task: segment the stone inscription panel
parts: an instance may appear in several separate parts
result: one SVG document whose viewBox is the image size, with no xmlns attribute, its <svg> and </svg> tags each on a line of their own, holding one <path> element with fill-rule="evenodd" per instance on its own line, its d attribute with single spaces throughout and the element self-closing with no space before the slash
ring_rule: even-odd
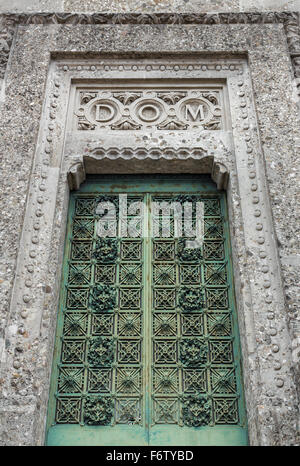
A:
<svg viewBox="0 0 300 466">
<path fill-rule="evenodd" d="M 222 87 L 204 88 L 199 86 L 188 89 L 181 87 L 168 87 L 162 88 L 122 88 L 109 89 L 105 88 L 76 88 L 75 99 L 75 106 L 73 114 L 73 130 L 86 131 L 115 130 L 153 130 L 222 130 L 224 126 L 223 118 Z"/>
</svg>

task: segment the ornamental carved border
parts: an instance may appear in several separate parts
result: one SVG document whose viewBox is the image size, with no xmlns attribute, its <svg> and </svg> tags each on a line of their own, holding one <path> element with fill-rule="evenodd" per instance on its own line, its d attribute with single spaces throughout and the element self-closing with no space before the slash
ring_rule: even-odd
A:
<svg viewBox="0 0 300 466">
<path fill-rule="evenodd" d="M 294 74 L 297 79 L 298 67 L 298 57 L 293 58 L 294 54 L 300 54 L 300 15 L 296 12 L 235 12 L 213 13 L 156 13 L 150 14 L 128 13 L 96 13 L 92 14 L 76 13 L 37 13 L 25 13 L 17 14 L 9 13 L 0 15 L 0 79 L 3 79 L 5 72 L 13 37 L 15 26 L 20 25 L 47 25 L 51 24 L 84 25 L 103 25 L 108 24 L 123 25 L 127 24 L 140 25 L 150 24 L 183 25 L 201 24 L 205 25 L 228 24 L 256 24 L 283 24 L 285 31 L 288 45 L 294 67 Z M 297 80 L 296 84 L 299 91 L 299 83 Z"/>
<path fill-rule="evenodd" d="M 212 53 L 211 61 L 214 65 L 213 77 L 217 71 L 221 78 L 228 78 L 229 101 L 235 104 L 237 109 L 232 116 L 233 139 L 238 142 L 235 154 L 226 144 L 221 148 L 226 165 L 215 164 L 215 171 L 226 178 L 230 172 L 229 195 L 233 220 L 236 226 L 235 240 L 238 260 L 235 265 L 242 282 L 239 299 L 246 319 L 247 329 L 243 336 L 250 361 L 245 360 L 245 364 L 251 364 L 251 355 L 256 354 L 262 368 L 253 368 L 248 393 L 249 406 L 253 402 L 261 417 L 266 416 L 272 402 L 282 419 L 290 419 L 286 413 L 290 406 L 278 405 L 275 397 L 268 398 L 259 388 L 255 394 L 250 386 L 263 387 L 269 393 L 275 389 L 280 397 L 289 392 L 293 397 L 294 388 L 290 373 L 289 351 L 288 346 L 290 341 L 283 317 L 283 299 L 281 279 L 277 272 L 279 267 L 268 204 L 268 194 L 265 188 L 265 178 L 258 135 L 249 70 L 244 60 L 237 68 L 231 70 L 229 64 L 235 61 L 215 59 Z M 43 368 L 49 358 L 50 336 L 57 299 L 56 291 L 45 297 L 40 285 L 45 275 L 53 290 L 57 289 L 57 281 L 60 269 L 59 258 L 53 256 L 61 254 L 61 245 L 57 239 L 63 229 L 64 210 L 67 202 L 66 175 L 72 178 L 75 185 L 79 186 L 84 179 L 84 163 L 86 158 L 110 158 L 122 163 L 121 150 L 116 154 L 115 150 L 103 149 L 103 143 L 95 141 L 93 146 L 85 144 L 86 154 L 82 149 L 75 155 L 64 150 L 61 128 L 66 119 L 70 77 L 77 80 L 94 78 L 97 64 L 92 59 L 83 66 L 83 60 L 77 59 L 70 65 L 68 61 L 52 63 L 47 81 L 46 99 L 30 186 L 30 201 L 26 209 L 11 310 L 18 319 L 21 315 L 20 335 L 31 328 L 31 341 L 37 341 L 41 350 L 37 351 L 37 366 Z M 27 353 L 11 352 L 8 357 L 14 370 L 21 373 L 26 367 Z M 218 131 L 213 131 L 214 135 L 206 135 L 198 146 L 195 158 L 201 159 L 212 154 L 207 149 Z M 267 358 L 263 352 L 264 346 L 255 344 L 261 327 L 268 337 Z M 197 67 L 201 63 L 202 75 L 207 79 L 207 60 L 197 58 Z M 257 435 L 262 443 L 272 419 L 267 427 L 259 426 L 262 432 L 252 434 L 252 440 Z M 149 159 L 149 152 L 139 153 L 143 148 L 138 146 L 134 150 L 141 159 Z M 148 79 L 153 79 L 153 66 L 143 69 Z M 167 77 L 179 65 L 172 58 L 172 68 L 164 71 Z M 187 68 L 192 65 L 187 61 L 185 69 L 179 71 L 178 79 L 184 79 Z M 141 70 L 143 65 L 137 61 L 137 70 L 131 69 L 130 73 Z M 39 394 L 48 389 L 47 384 L 41 384 Z M 48 268 L 49 254 L 53 262 L 50 272 Z M 125 162 L 129 164 L 130 157 L 136 163 L 137 157 L 128 156 Z M 249 280 L 255 270 L 257 281 Z M 198 70 L 190 69 L 190 75 L 199 74 Z M 160 159 L 168 158 L 168 154 L 158 154 Z M 252 430 L 258 429 L 251 418 Z M 65 158 L 62 165 L 58 159 L 60 155 Z M 124 61 L 120 60 L 119 65 L 124 67 Z M 44 417 L 39 421 L 44 425 Z M 109 68 L 107 72 L 115 72 Z M 162 60 L 160 66 L 165 66 Z"/>
<path fill-rule="evenodd" d="M 5 73 L 6 68 L 13 39 L 14 31 L 14 27 L 10 21 L 4 21 L 0 16 L 0 80 L 4 79 Z"/>
<path fill-rule="evenodd" d="M 169 86 L 168 90 L 152 90 L 137 89 L 130 91 L 92 89 L 77 92 L 77 104 L 75 112 L 76 120 L 75 128 L 80 131 L 101 129 L 108 130 L 181 130 L 215 130 L 222 129 L 222 113 L 219 90 L 193 90 L 173 89 Z"/>
</svg>

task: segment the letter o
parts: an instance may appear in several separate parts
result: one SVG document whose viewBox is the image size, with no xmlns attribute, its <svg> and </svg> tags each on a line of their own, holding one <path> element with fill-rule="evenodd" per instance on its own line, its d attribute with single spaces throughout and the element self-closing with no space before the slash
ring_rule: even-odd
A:
<svg viewBox="0 0 300 466">
<path fill-rule="evenodd" d="M 150 122 L 154 121 L 158 119 L 160 115 L 160 110 L 157 106 L 147 103 L 142 105 L 138 108 L 137 113 L 140 119 L 146 121 L 146 122 Z M 147 116 L 147 109 L 151 111 L 150 115 L 148 114 Z M 146 110 L 146 116 L 144 113 Z M 154 115 L 153 113 L 154 110 Z"/>
</svg>

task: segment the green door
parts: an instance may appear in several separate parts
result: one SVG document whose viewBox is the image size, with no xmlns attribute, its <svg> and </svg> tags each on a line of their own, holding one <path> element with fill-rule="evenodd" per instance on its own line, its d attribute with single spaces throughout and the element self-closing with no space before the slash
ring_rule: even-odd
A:
<svg viewBox="0 0 300 466">
<path fill-rule="evenodd" d="M 65 249 L 61 292 L 48 413 L 47 445 L 246 445 L 248 440 L 241 371 L 241 360 L 232 273 L 226 197 L 208 177 L 184 175 L 164 176 L 118 176 L 89 177 L 78 191 L 71 193 Z M 161 206 L 189 203 L 192 228 L 199 220 L 194 212 L 197 201 L 204 207 L 204 240 L 201 247 L 188 248 L 180 229 L 180 219 L 174 210 L 153 210 L 156 201 Z M 110 203 L 112 214 L 98 208 L 103 202 Z M 109 236 L 103 237 L 103 228 L 109 231 Z"/>
</svg>

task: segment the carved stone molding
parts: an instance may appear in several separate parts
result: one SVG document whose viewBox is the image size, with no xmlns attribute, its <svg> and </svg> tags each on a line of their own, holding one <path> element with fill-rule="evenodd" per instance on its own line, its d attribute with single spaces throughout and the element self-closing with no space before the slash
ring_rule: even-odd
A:
<svg viewBox="0 0 300 466">
<path fill-rule="evenodd" d="M 213 164 L 213 167 L 211 175 L 216 184 L 218 189 L 226 189 L 228 184 L 229 174 L 228 170 L 225 165 L 218 162 L 217 162 Z"/>
<path fill-rule="evenodd" d="M 159 130 L 218 130 L 222 129 L 221 89 L 194 89 L 190 90 L 176 89 L 169 85 L 167 89 L 148 89 L 137 88 L 133 91 L 89 89 L 77 91 L 77 101 L 75 111 L 75 130 L 99 130 L 125 130 L 129 131 L 144 130 L 148 131 Z"/>
<path fill-rule="evenodd" d="M 195 164 L 190 164 L 189 160 L 197 161 L 197 171 L 201 173 L 210 173 L 213 180 L 217 184 L 217 188 L 222 190 L 227 188 L 229 176 L 229 171 L 225 164 L 219 162 L 212 156 L 207 156 L 206 152 L 200 148 L 189 149 L 185 148 L 174 150 L 170 148 L 163 150 L 159 148 L 152 148 L 148 150 L 144 148 L 139 148 L 135 150 L 126 148 L 117 149 L 117 148 L 106 149 L 96 149 L 90 154 L 86 154 L 72 163 L 70 167 L 67 171 L 67 178 L 70 190 L 77 190 L 85 180 L 87 174 L 102 174 L 109 170 L 110 165 L 106 165 L 108 160 L 118 161 L 123 160 L 127 160 L 127 168 L 131 173 L 134 172 L 134 167 L 128 167 L 128 162 L 132 165 L 136 165 L 138 160 L 147 161 L 160 161 L 160 169 L 162 169 L 162 159 L 172 161 L 185 160 L 187 163 L 185 168 L 193 173 Z"/>
<path fill-rule="evenodd" d="M 189 148 L 187 147 L 181 147 L 177 149 L 170 147 L 161 148 L 159 147 L 153 147 L 149 149 L 142 147 L 133 148 L 129 147 L 120 148 L 114 147 L 107 149 L 100 147 L 96 147 L 90 150 L 91 157 L 98 158 L 108 158 L 112 160 L 120 158 L 127 160 L 134 158 L 142 160 L 146 158 L 149 158 L 154 160 L 163 158 L 166 159 L 186 159 L 190 158 L 199 159 L 207 154 L 207 150 L 202 147 Z"/>
<path fill-rule="evenodd" d="M 2 18 L 0 18 L 0 80 L 5 78 L 4 77 L 7 63 L 8 62 L 9 54 L 13 38 L 14 30 L 14 26 L 10 24 Z"/>
<path fill-rule="evenodd" d="M 57 13 L 51 12 L 41 13 L 37 12 L 35 13 L 22 13 L 18 14 L 8 13 L 1 15 L 8 21 L 18 24 L 26 25 L 31 24 L 69 24 L 73 25 L 84 24 L 210 24 L 263 24 L 282 23 L 288 25 L 299 25 L 299 17 L 297 12 L 235 12 L 213 13 L 177 13 L 173 12 L 148 14 L 132 13 L 94 13 L 90 14 L 80 13 Z"/>
<path fill-rule="evenodd" d="M 0 77 L 4 74 L 11 43 L 12 31 L 15 25 L 46 25 L 53 24 L 82 25 L 99 25 L 112 24 L 119 25 L 130 24 L 141 25 L 148 24 L 187 25 L 196 24 L 211 25 L 222 24 L 226 25 L 235 24 L 283 24 L 285 29 L 289 49 L 290 53 L 300 52 L 300 17 L 298 12 L 286 12 L 238 12 L 216 13 L 176 13 L 172 12 L 164 13 L 143 14 L 135 13 L 95 13 L 91 14 L 79 13 L 56 13 L 52 12 L 42 13 L 22 13 L 18 14 L 8 13 L 0 15 L 0 28 L 5 31 L 0 34 Z"/>
<path fill-rule="evenodd" d="M 67 178 L 70 189 L 71 190 L 75 190 L 79 189 L 80 185 L 84 182 L 86 178 L 86 174 L 84 166 L 83 161 L 76 161 L 70 168 L 67 174 Z"/>
<path fill-rule="evenodd" d="M 203 57 L 201 61 L 196 62 L 193 59 L 182 62 L 180 64 L 171 62 L 166 64 L 162 63 L 158 63 L 155 59 L 147 61 L 147 64 L 134 59 L 129 62 L 124 59 L 121 64 L 112 59 L 103 61 L 94 61 L 90 63 L 85 61 L 81 64 L 64 61 L 56 63 L 58 71 L 70 72 L 83 71 L 109 71 L 122 72 L 132 71 L 137 74 L 142 71 L 146 72 L 155 71 L 166 72 L 171 71 L 177 73 L 182 70 L 191 71 L 205 71 L 210 72 L 214 71 L 218 73 L 225 72 L 230 72 L 234 74 L 238 71 L 242 72 L 241 62 L 236 59 L 222 61 L 217 59 L 207 61 Z M 86 103 L 96 94 L 97 90 L 95 92 L 85 89 L 83 96 L 83 102 Z M 122 101 L 128 103 L 132 103 L 132 97 L 128 101 L 124 94 Z"/>
</svg>

